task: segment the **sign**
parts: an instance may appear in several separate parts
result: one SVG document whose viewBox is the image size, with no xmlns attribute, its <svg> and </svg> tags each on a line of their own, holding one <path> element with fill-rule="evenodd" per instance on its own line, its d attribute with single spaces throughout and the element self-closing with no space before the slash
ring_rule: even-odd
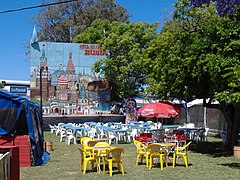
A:
<svg viewBox="0 0 240 180">
<path fill-rule="evenodd" d="M 49 102 L 58 101 L 58 107 L 51 108 L 51 112 L 57 112 L 62 115 L 62 111 L 66 112 L 67 107 L 73 108 L 70 111 L 81 115 L 85 109 L 95 109 L 104 111 L 110 109 L 110 89 L 108 81 L 104 77 L 100 77 L 99 73 L 94 73 L 92 70 L 93 64 L 101 59 L 107 59 L 106 52 L 104 52 L 99 44 L 68 43 L 46 42 L 38 42 L 30 45 L 30 98 L 34 98 L 39 100 L 42 98 L 44 104 L 49 104 Z M 93 93 L 90 89 L 89 84 L 97 81 L 98 83 L 93 88 L 97 88 Z M 76 103 L 76 107 L 69 106 Z M 94 101 L 96 102 L 95 104 L 91 103 Z"/>
<path fill-rule="evenodd" d="M 27 92 L 27 87 L 17 86 L 10 86 L 10 92 L 18 94 L 26 94 Z"/>
<path fill-rule="evenodd" d="M 125 108 L 126 107 L 125 111 L 126 109 L 126 121 L 125 123 L 127 124 L 131 122 L 132 121 L 137 121 L 137 104 L 135 99 L 133 98 L 129 98 L 128 100 L 127 98 L 126 104 Z"/>
<path fill-rule="evenodd" d="M 84 55 L 89 56 L 107 56 L 107 53 L 103 51 L 100 45 L 96 44 L 94 45 L 93 43 L 92 45 L 88 44 L 80 44 L 80 49 L 84 50 Z"/>
</svg>

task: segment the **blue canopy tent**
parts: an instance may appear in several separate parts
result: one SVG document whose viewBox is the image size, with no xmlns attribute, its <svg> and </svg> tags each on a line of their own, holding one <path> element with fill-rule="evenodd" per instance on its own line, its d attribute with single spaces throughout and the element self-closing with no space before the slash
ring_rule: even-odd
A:
<svg viewBox="0 0 240 180">
<path fill-rule="evenodd" d="M 35 165 L 43 165 L 50 159 L 50 155 L 46 152 L 44 152 L 43 144 L 44 140 L 41 122 L 40 109 L 39 105 L 36 103 L 18 95 L 8 92 L 0 88 L 0 136 L 19 135 L 29 135 L 30 139 L 31 150 L 33 155 L 33 160 Z"/>
</svg>

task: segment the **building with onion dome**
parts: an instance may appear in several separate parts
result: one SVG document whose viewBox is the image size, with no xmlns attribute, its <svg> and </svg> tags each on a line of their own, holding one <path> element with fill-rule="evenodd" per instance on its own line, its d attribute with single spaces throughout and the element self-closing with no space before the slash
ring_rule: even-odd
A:
<svg viewBox="0 0 240 180">
<path fill-rule="evenodd" d="M 105 98 L 101 98 L 102 90 L 94 92 L 88 91 L 89 83 L 93 82 L 97 80 L 98 84 L 104 84 L 100 77 L 95 77 L 91 70 L 93 63 L 99 59 L 106 58 L 105 54 L 101 54 L 97 53 L 89 55 L 86 51 L 90 50 L 93 51 L 99 51 L 100 45 L 89 45 L 78 44 L 42 42 L 38 42 L 39 47 L 35 49 L 34 46 L 30 48 L 31 57 L 30 76 L 30 97 L 40 100 L 40 80 L 42 77 L 42 93 L 43 105 L 48 109 L 47 112 L 62 114 L 88 114 L 91 108 L 101 110 L 103 103 L 100 101 L 105 101 Z M 104 97 L 111 97 L 106 95 L 106 93 L 110 93 L 109 87 L 107 85 L 108 90 L 104 89 Z M 109 98 L 106 102 L 110 104 Z M 42 75 L 40 79 L 40 74 Z"/>
</svg>

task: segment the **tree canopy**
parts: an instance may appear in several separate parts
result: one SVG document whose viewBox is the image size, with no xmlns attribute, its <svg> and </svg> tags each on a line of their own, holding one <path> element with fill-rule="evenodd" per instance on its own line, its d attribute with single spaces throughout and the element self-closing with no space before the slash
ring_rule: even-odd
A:
<svg viewBox="0 0 240 180">
<path fill-rule="evenodd" d="M 167 98 L 171 96 L 180 97 L 187 93 L 190 98 L 216 98 L 221 103 L 218 107 L 223 113 L 228 123 L 227 150 L 231 153 L 234 145 L 237 145 L 237 135 L 239 127 L 240 116 L 237 110 L 240 101 L 239 84 L 240 80 L 239 67 L 240 63 L 239 58 L 240 37 L 239 30 L 240 32 L 238 13 L 223 18 L 219 17 L 215 9 L 212 5 L 199 8 L 191 6 L 188 0 L 181 0 L 176 3 L 176 9 L 174 15 L 175 19 L 166 23 L 162 31 L 151 44 L 147 50 L 148 54 L 148 60 L 152 62 L 153 69 L 149 69 L 147 80 L 149 86 L 147 90 L 154 93 L 159 97 L 163 97 Z M 217 107 L 212 105 L 210 100 L 209 103 L 203 103 L 209 107 Z"/>
<path fill-rule="evenodd" d="M 61 4 L 57 6 L 51 6 L 47 7 L 42 10 L 40 10 L 37 16 L 34 20 L 36 24 L 41 28 L 38 34 L 40 41 L 64 42 L 69 42 L 70 38 L 70 27 L 71 29 L 71 34 L 74 35 L 79 34 L 85 30 L 86 28 L 90 26 L 92 22 L 96 19 L 107 19 L 111 22 L 115 21 L 124 22 L 128 19 L 129 15 L 125 8 L 117 4 L 112 0 L 80 0 L 69 3 Z M 57 2 L 61 2 L 61 0 L 56 0 Z"/>
<path fill-rule="evenodd" d="M 209 5 L 211 1 L 215 3 L 216 3 L 216 8 L 220 17 L 225 16 L 229 14 L 234 14 L 237 9 L 240 9 L 240 0 L 191 0 L 191 4 L 197 7 L 202 7 L 203 4 L 205 4 Z"/>
<path fill-rule="evenodd" d="M 139 22 L 135 23 L 126 23 L 116 22 L 110 23 L 110 21 L 104 20 L 106 21 L 97 20 L 81 34 L 77 36 L 74 40 L 76 42 L 98 43 L 102 44 L 102 47 L 109 52 L 107 59 L 104 59 L 99 62 L 95 63 L 94 70 L 97 71 L 101 70 L 109 79 L 111 84 L 112 90 L 112 100 L 117 100 L 129 97 L 138 94 L 142 87 L 145 83 L 145 76 L 144 71 L 146 67 L 148 67 L 145 63 L 144 54 L 144 50 L 148 47 L 148 43 L 155 38 L 158 24 L 142 23 Z M 103 29 L 106 33 L 106 37 L 104 39 Z"/>
</svg>

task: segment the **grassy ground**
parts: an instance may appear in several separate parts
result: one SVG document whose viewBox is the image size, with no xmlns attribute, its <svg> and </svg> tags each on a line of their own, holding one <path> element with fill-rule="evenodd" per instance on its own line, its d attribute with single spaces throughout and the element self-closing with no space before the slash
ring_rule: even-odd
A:
<svg viewBox="0 0 240 180">
<path fill-rule="evenodd" d="M 111 178 L 107 170 L 105 175 L 96 172 L 88 171 L 84 176 L 79 169 L 79 152 L 75 145 L 68 146 L 63 142 L 59 142 L 59 137 L 55 136 L 55 134 L 50 134 L 49 132 L 45 132 L 45 140 L 52 141 L 54 151 L 51 151 L 51 159 L 46 165 L 39 167 L 21 167 L 21 180 L 28 180 L 32 179 L 37 180 L 49 180 L 47 179 L 56 180 L 65 180 L 86 179 L 91 180 L 103 178 L 106 179 L 149 180 L 162 178 L 167 179 L 206 179 L 239 179 L 240 175 L 240 159 L 236 159 L 234 156 L 228 157 L 223 155 L 221 149 L 222 144 L 220 139 L 216 137 L 210 137 L 207 142 L 191 145 L 189 151 L 189 169 L 185 168 L 182 158 L 177 159 L 177 166 L 173 169 L 169 162 L 169 167 L 165 167 L 162 172 L 158 166 L 150 170 L 143 164 L 135 167 L 136 152 L 136 148 L 133 143 L 129 144 L 119 144 L 118 147 L 122 147 L 125 149 L 125 153 L 123 157 L 123 162 L 125 174 L 123 177 L 121 173 L 117 173 L 116 169 L 113 171 L 115 172 Z"/>
</svg>

